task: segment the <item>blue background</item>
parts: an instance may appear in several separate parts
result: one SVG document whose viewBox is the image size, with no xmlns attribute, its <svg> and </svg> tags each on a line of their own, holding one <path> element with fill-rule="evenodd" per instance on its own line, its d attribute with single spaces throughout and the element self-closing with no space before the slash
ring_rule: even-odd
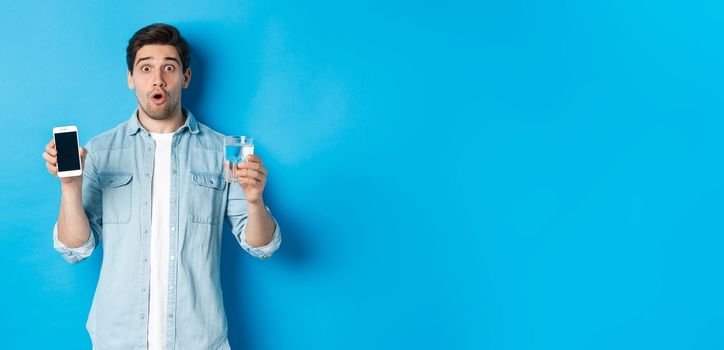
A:
<svg viewBox="0 0 724 350">
<path fill-rule="evenodd" d="M 102 249 L 79 265 L 68 265 L 52 247 L 52 230 L 60 201 L 59 182 L 46 172 L 41 155 L 55 125 L 76 124 L 83 142 L 127 119 L 137 102 L 126 84 L 125 45 L 138 28 L 157 21 L 176 25 L 194 47 L 192 82 L 182 102 L 201 120 L 224 134 L 252 134 L 271 174 L 265 198 L 283 228 L 284 244 L 269 261 L 257 261 L 240 249 L 226 227 L 221 276 L 233 349 L 720 349 L 724 347 L 723 221 L 722 104 L 724 73 L 724 5 L 715 1 L 613 1 L 599 2 L 513 0 L 443 3 L 363 1 L 202 2 L 35 2 L 27 5 L 4 0 L 0 17 L 0 101 L 2 165 L 0 215 L 1 347 L 90 349 L 85 323 L 99 273 Z"/>
</svg>

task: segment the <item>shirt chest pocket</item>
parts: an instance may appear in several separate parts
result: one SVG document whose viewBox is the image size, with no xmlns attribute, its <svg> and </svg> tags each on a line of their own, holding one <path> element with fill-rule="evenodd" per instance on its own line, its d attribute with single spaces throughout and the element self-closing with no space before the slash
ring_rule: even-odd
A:
<svg viewBox="0 0 724 350">
<path fill-rule="evenodd" d="M 117 224 L 129 222 L 131 218 L 132 196 L 132 173 L 102 173 L 98 175 L 102 194 L 102 204 L 103 216 L 102 220 L 103 224 Z"/>
<path fill-rule="evenodd" d="M 225 183 L 221 175 L 214 173 L 191 171 L 190 175 L 189 194 L 189 216 L 191 221 L 195 223 L 210 224 L 217 224 L 220 219 L 223 191 Z"/>
</svg>

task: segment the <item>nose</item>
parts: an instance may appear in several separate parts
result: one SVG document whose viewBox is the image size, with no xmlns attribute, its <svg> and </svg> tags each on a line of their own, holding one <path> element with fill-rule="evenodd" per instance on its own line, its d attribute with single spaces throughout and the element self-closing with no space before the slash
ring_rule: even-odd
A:
<svg viewBox="0 0 724 350">
<path fill-rule="evenodd" d="M 165 87 L 166 85 L 164 80 L 162 74 L 158 73 L 160 74 L 156 74 L 153 80 L 153 86 L 156 87 Z"/>
</svg>

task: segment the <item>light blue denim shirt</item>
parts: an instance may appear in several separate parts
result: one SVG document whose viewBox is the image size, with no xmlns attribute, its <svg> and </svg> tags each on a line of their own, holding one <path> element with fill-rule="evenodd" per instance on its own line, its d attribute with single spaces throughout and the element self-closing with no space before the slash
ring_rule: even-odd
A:
<svg viewBox="0 0 724 350">
<path fill-rule="evenodd" d="M 57 238 L 57 222 L 53 232 L 54 246 L 70 264 L 74 264 L 87 258 L 102 241 L 104 246 L 103 259 L 98 283 L 86 325 L 95 350 L 147 349 L 149 301 L 151 202 L 155 144 L 151 136 L 139 123 L 136 110 L 129 120 L 88 141 L 83 174 L 82 200 L 92 233 L 86 243 L 79 247 L 71 249 L 62 244 Z M 220 264 L 223 218 L 228 218 L 232 232 L 242 248 L 257 258 L 267 259 L 281 244 L 281 234 L 277 222 L 272 241 L 263 247 L 253 248 L 245 240 L 247 205 L 244 193 L 239 184 L 227 184 L 223 177 L 223 135 L 196 121 L 191 113 L 185 110 L 186 122 L 173 136 L 171 158 L 169 269 L 168 275 L 166 349 L 229 349 L 226 318 L 220 281 Z"/>
</svg>

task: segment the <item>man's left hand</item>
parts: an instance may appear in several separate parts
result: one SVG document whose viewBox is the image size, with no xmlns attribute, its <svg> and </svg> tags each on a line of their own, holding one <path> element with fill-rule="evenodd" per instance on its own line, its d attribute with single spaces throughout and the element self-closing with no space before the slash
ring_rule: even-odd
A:
<svg viewBox="0 0 724 350">
<path fill-rule="evenodd" d="M 239 183 L 246 195 L 247 202 L 252 203 L 261 203 L 263 191 L 265 186 L 268 172 L 264 166 L 260 157 L 256 155 L 247 155 L 247 162 L 241 162 L 237 164 L 237 172 Z"/>
</svg>

